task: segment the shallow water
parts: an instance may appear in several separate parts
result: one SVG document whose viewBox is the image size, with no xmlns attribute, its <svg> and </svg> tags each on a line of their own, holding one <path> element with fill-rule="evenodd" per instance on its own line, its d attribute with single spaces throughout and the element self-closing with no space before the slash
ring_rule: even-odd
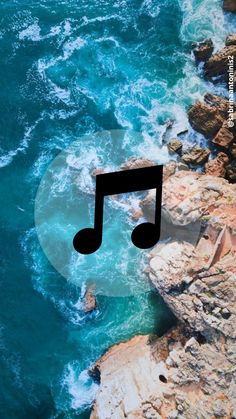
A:
<svg viewBox="0 0 236 419">
<path fill-rule="evenodd" d="M 150 0 L 90 1 L 40 1 L 6 0 L 0 2 L 1 87 L 0 100 L 1 145 L 0 152 L 1 181 L 0 190 L 2 201 L 0 212 L 2 229 L 1 238 L 1 301 L 0 418 L 86 418 L 97 387 L 86 375 L 86 369 L 111 345 L 139 333 L 162 333 L 174 323 L 174 319 L 158 295 L 147 285 L 142 269 L 146 257 L 143 251 L 140 264 L 139 251 L 128 244 L 132 226 L 125 206 L 120 207 L 108 202 L 106 208 L 107 219 L 117 219 L 107 231 L 98 264 L 92 259 L 78 266 L 79 281 L 67 281 L 48 261 L 40 246 L 34 225 L 34 209 L 36 193 L 42 177 L 53 159 L 63 150 L 75 141 L 79 141 L 82 156 L 84 150 L 83 135 L 106 130 L 134 130 L 145 134 L 128 141 L 125 148 L 121 140 L 113 141 L 104 146 L 94 141 L 81 165 L 88 168 L 92 162 L 101 166 L 106 163 L 109 153 L 109 165 L 115 168 L 133 154 L 154 158 L 157 162 L 166 161 L 166 148 L 160 146 L 167 119 L 175 119 L 174 132 L 188 127 L 185 110 L 187 106 L 203 95 L 210 88 L 200 77 L 190 53 L 191 42 L 211 36 L 217 46 L 221 47 L 227 32 L 233 31 L 232 17 L 223 14 L 218 0 L 211 2 L 211 14 L 206 13 L 208 0 Z M 81 286 L 87 281 L 95 281 L 99 278 L 110 284 L 132 285 L 132 293 L 126 296 L 98 296 L 98 312 L 85 316 L 81 310 Z M 50 219 L 46 231 L 55 232 L 55 226 L 64 224 L 58 213 Z M 84 217 L 86 205 L 92 210 L 93 198 L 88 196 L 79 210 Z M 189 140 L 204 141 L 200 136 L 190 136 Z M 218 92 L 223 87 L 210 87 Z"/>
</svg>

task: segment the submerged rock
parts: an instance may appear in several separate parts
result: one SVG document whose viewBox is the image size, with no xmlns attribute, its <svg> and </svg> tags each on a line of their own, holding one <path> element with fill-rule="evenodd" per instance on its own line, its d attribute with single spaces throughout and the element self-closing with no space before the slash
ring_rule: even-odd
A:
<svg viewBox="0 0 236 419">
<path fill-rule="evenodd" d="M 236 45 L 236 34 L 231 34 L 227 36 L 226 41 L 226 46 L 235 45 Z"/>
<path fill-rule="evenodd" d="M 95 292 L 95 285 L 92 285 L 87 288 L 83 297 L 83 310 L 85 313 L 89 313 L 95 310 L 97 307 Z"/>
<path fill-rule="evenodd" d="M 227 11 L 231 12 L 236 13 L 236 4 L 235 0 L 223 0 L 223 8 L 226 12 Z"/>
<path fill-rule="evenodd" d="M 193 43 L 192 46 L 194 55 L 197 61 L 205 61 L 209 59 L 213 53 L 214 47 L 213 43 L 211 39 L 208 39 L 204 41 L 199 43 Z"/>
</svg>

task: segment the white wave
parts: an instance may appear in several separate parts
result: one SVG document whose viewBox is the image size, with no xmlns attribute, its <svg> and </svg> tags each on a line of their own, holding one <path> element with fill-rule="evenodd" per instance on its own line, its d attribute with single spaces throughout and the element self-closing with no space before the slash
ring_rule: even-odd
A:
<svg viewBox="0 0 236 419">
<path fill-rule="evenodd" d="M 26 39 L 34 41 L 39 41 L 41 38 L 40 34 L 41 30 L 39 24 L 36 22 L 27 27 L 26 29 L 22 30 L 19 34 L 19 39 L 22 40 Z"/>
<path fill-rule="evenodd" d="M 4 167 L 10 164 L 16 156 L 20 153 L 25 152 L 28 147 L 32 137 L 32 134 L 35 129 L 39 123 L 43 120 L 44 116 L 43 114 L 40 118 L 38 118 L 34 124 L 25 130 L 25 133 L 23 138 L 20 142 L 20 144 L 15 150 L 11 150 L 5 154 L 0 156 L 0 168 Z"/>
<path fill-rule="evenodd" d="M 90 406 L 93 402 L 95 400 L 96 394 L 99 388 L 98 384 L 94 383 L 88 374 L 87 370 L 82 371 L 78 376 L 76 372 L 76 363 L 73 364 L 69 364 L 63 380 L 63 385 L 67 387 L 69 395 L 72 397 L 71 406 L 73 409 L 78 410 Z"/>
<path fill-rule="evenodd" d="M 76 39 L 68 41 L 63 45 L 63 55 L 62 59 L 65 60 L 66 60 L 76 51 L 82 48 L 86 43 L 86 41 L 80 37 L 77 37 Z"/>
<path fill-rule="evenodd" d="M 120 46 L 119 42 L 113 37 L 111 36 L 109 37 L 104 37 L 98 38 L 94 41 L 97 43 L 107 42 L 108 41 L 115 44 L 116 47 L 119 47 Z"/>
<path fill-rule="evenodd" d="M 150 16 L 153 18 L 159 17 L 158 16 L 160 12 L 160 7 L 158 6 L 156 1 L 150 0 L 144 0 L 141 6 L 141 12 L 145 12 Z"/>
<path fill-rule="evenodd" d="M 62 34 L 63 38 L 64 39 L 69 36 L 72 32 L 71 23 L 69 19 L 67 19 L 58 25 L 52 26 L 47 34 L 43 35 L 41 35 L 41 29 L 39 25 L 38 20 L 35 21 L 25 28 L 18 33 L 19 40 L 27 40 L 37 42 L 54 37 L 60 34 Z"/>
<path fill-rule="evenodd" d="M 121 16 L 118 14 L 112 14 L 114 15 L 99 16 L 95 18 L 87 18 L 87 16 L 83 16 L 82 21 L 82 25 L 81 23 L 80 27 L 86 26 L 91 23 L 102 22 L 103 22 L 111 20 L 122 20 Z"/>
<path fill-rule="evenodd" d="M 201 41 L 207 38 L 212 38 L 216 49 L 222 48 L 224 46 L 225 38 L 230 31 L 235 30 L 236 25 L 227 21 L 225 14 L 218 0 L 211 0 L 210 9 L 208 0 L 178 0 L 179 5 L 183 13 L 183 20 L 180 33 L 182 40 L 186 42 Z"/>
</svg>

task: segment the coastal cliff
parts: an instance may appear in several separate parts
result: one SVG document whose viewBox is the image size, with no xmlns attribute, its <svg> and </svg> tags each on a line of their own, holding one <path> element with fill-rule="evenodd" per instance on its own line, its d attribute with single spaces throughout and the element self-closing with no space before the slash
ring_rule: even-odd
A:
<svg viewBox="0 0 236 419">
<path fill-rule="evenodd" d="M 235 127 L 227 125 L 229 100 L 224 97 L 206 93 L 203 102 L 195 102 L 188 111 L 190 126 L 205 137 L 206 148 L 194 143 L 187 151 L 180 137 L 172 139 L 168 144 L 169 153 L 178 157 L 164 168 L 162 221 L 169 231 L 176 230 L 179 234 L 164 238 L 150 251 L 148 273 L 149 279 L 177 318 L 177 325 L 163 336 L 138 336 L 114 346 L 92 366 L 88 373 L 100 384 L 90 419 L 154 418 L 175 419 L 211 419 L 215 418 L 236 419 L 236 228 L 236 134 Z M 232 34 L 227 37 L 225 47 L 216 53 L 211 39 L 192 46 L 197 64 L 203 62 L 203 76 L 211 83 L 227 83 L 227 56 L 233 56 L 236 60 L 236 35 Z M 151 191 L 141 203 L 140 210 L 134 214 L 134 218 L 144 217 L 152 221 L 154 212 L 155 194 Z M 235 2 L 225 0 L 223 6 L 226 11 L 236 12 Z M 131 169 L 136 165 L 153 163 L 133 159 L 126 167 Z M 235 119 L 235 103 L 233 105 Z"/>
<path fill-rule="evenodd" d="M 95 419 L 122 418 L 222 418 L 236 418 L 235 384 L 236 370 L 236 286 L 236 186 L 224 179 L 188 171 L 180 171 L 168 177 L 164 183 L 164 215 L 170 223 L 176 223 L 182 226 L 199 220 L 203 223 L 200 236 L 196 246 L 189 242 L 176 240 L 158 244 L 150 253 L 150 279 L 167 304 L 179 320 L 178 326 L 160 338 L 153 336 L 137 336 L 127 342 L 114 346 L 94 365 L 90 372 L 100 384 L 91 418 Z M 147 208 L 150 215 L 150 201 L 148 206 L 143 206 L 144 214 Z"/>
</svg>

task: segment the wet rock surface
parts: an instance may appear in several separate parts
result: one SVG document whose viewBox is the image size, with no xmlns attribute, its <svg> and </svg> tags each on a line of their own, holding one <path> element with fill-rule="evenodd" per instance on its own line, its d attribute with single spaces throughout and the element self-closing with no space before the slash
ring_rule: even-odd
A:
<svg viewBox="0 0 236 419">
<path fill-rule="evenodd" d="M 226 41 L 226 46 L 235 45 L 236 45 L 236 34 L 231 34 L 227 36 Z"/>
<path fill-rule="evenodd" d="M 235 0 L 223 0 L 223 9 L 226 11 L 236 13 L 236 4 Z"/>
<path fill-rule="evenodd" d="M 85 313 L 89 313 L 95 310 L 96 310 L 97 306 L 95 291 L 95 285 L 92 285 L 87 288 L 83 297 L 83 310 Z"/>
<path fill-rule="evenodd" d="M 194 129 L 202 134 L 207 138 L 213 138 L 217 133 L 223 124 L 224 120 L 220 111 L 217 107 L 210 105 L 206 103 L 197 102 L 189 109 L 188 114 L 189 122 Z"/>
<path fill-rule="evenodd" d="M 205 63 L 204 68 L 205 73 L 206 77 L 211 78 L 219 76 L 221 76 L 227 79 L 228 75 L 229 56 L 236 57 L 236 45 L 232 44 L 228 46 L 226 46 L 221 50 L 210 57 L 208 61 Z"/>
<path fill-rule="evenodd" d="M 213 43 L 211 39 L 209 39 L 202 42 L 192 44 L 192 47 L 193 51 L 196 61 L 205 61 L 209 59 L 213 53 L 214 47 Z"/>
<path fill-rule="evenodd" d="M 181 160 L 183 162 L 189 165 L 201 165 L 207 161 L 210 154 L 210 150 L 208 149 L 197 146 L 195 146 L 187 152 L 182 155 Z"/>
<path fill-rule="evenodd" d="M 235 163 L 236 151 L 236 126 L 229 127 L 228 120 L 229 100 L 220 96 L 215 96 L 209 93 L 204 96 L 204 103 L 198 102 L 191 107 L 188 113 L 190 123 L 195 130 L 203 134 L 205 137 L 210 139 L 209 146 L 217 146 L 217 157 L 209 161 L 205 166 L 206 173 L 218 176 L 222 176 L 234 183 L 236 180 L 236 167 Z M 228 155 L 222 160 L 222 151 Z M 235 111 L 232 118 L 236 121 L 236 115 Z M 235 103 L 233 103 L 234 110 L 235 110 Z M 203 125 L 201 122 L 203 119 Z"/>
<path fill-rule="evenodd" d="M 174 139 L 171 139 L 167 145 L 168 150 L 170 154 L 179 153 L 177 154 L 181 153 L 182 148 L 183 144 L 182 146 L 182 141 L 177 138 L 172 138 Z"/>
</svg>

